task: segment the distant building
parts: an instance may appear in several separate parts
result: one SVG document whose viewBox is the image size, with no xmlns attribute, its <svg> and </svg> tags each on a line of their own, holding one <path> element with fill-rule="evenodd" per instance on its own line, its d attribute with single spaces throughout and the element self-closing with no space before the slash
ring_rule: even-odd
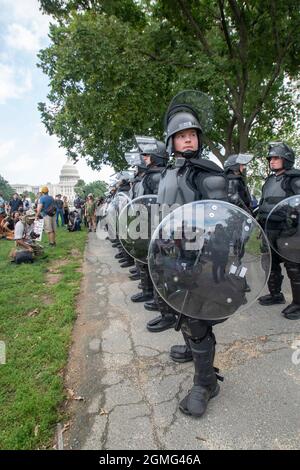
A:
<svg viewBox="0 0 300 470">
<path fill-rule="evenodd" d="M 25 184 L 13 184 L 11 185 L 15 192 L 21 194 L 25 192 L 32 192 L 36 195 L 40 190 L 40 188 L 46 184 L 48 186 L 50 195 L 55 196 L 56 194 L 60 194 L 63 196 L 67 196 L 68 200 L 72 202 L 75 198 L 75 192 L 74 188 L 80 178 L 77 168 L 68 160 L 63 166 L 61 170 L 59 179 L 59 183 L 53 184 L 49 182 L 40 184 L 39 186 L 35 185 L 33 186 Z"/>
</svg>

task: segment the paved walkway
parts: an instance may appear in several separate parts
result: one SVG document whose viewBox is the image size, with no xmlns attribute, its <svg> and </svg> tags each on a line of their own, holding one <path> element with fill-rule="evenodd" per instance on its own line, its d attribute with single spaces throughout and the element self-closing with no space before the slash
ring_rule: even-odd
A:
<svg viewBox="0 0 300 470">
<path fill-rule="evenodd" d="M 74 331 L 74 339 L 67 377 L 67 387 L 85 400 L 72 401 L 71 410 L 72 416 L 70 430 L 64 433 L 65 448 L 106 450 L 119 449 L 291 449 L 300 448 L 300 365 L 294 365 L 292 361 L 293 350 L 291 346 L 294 340 L 300 337 L 300 321 L 288 321 L 280 316 L 281 305 L 265 309 L 257 304 L 246 313 L 238 315 L 215 328 L 217 343 L 216 363 L 225 377 L 219 396 L 210 401 L 207 414 L 199 420 L 183 415 L 178 408 L 178 404 L 192 384 L 193 370 L 192 363 L 176 364 L 169 358 L 168 352 L 172 344 L 182 343 L 181 334 L 171 330 L 155 334 L 147 332 L 145 325 L 157 312 L 147 312 L 141 304 L 135 304 L 130 301 L 130 296 L 138 291 L 136 282 L 128 280 L 128 269 L 122 269 L 114 258 L 115 251 L 109 241 L 99 241 L 94 234 L 90 234 L 85 256 L 82 294 L 79 303 L 79 314 Z"/>
</svg>

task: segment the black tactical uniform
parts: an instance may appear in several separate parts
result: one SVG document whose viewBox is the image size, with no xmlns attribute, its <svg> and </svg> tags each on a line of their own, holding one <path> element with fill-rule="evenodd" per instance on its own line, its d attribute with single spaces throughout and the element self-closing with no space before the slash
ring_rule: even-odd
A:
<svg viewBox="0 0 300 470">
<path fill-rule="evenodd" d="M 136 198 L 146 195 L 150 195 L 157 194 L 158 188 L 162 173 L 167 163 L 166 147 L 164 143 L 150 138 L 145 138 L 137 136 L 136 139 L 139 146 L 142 161 L 144 156 L 150 156 L 150 162 L 147 166 L 137 190 Z M 149 272 L 148 265 L 140 262 L 136 261 L 136 266 L 140 273 L 142 292 L 136 294 L 131 297 L 132 302 L 141 302 L 152 301 L 152 309 L 155 307 L 152 300 L 154 295 L 153 288 L 153 284 Z M 174 326 L 174 318 L 172 318 L 172 326 Z M 145 143 L 143 146 L 143 138 Z M 148 143 L 152 141 L 152 145 Z"/>
<path fill-rule="evenodd" d="M 282 142 L 277 142 L 269 144 L 269 150 L 267 158 L 278 157 L 283 160 L 283 171 L 277 171 L 268 176 L 262 189 L 262 195 L 259 206 L 258 214 L 257 218 L 262 227 L 265 228 L 266 220 L 270 212 L 275 206 L 279 202 L 288 197 L 300 194 L 300 170 L 293 168 L 295 157 L 293 150 L 286 144 Z M 285 308 L 282 312 L 287 319 L 300 319 L 300 264 L 285 260 L 278 255 L 272 248 L 272 263 L 270 276 L 268 282 L 268 286 L 270 294 L 260 297 L 259 301 L 261 305 L 266 305 L 281 304 L 285 303 L 285 299 L 281 289 L 283 278 L 280 264 L 284 263 L 291 285 L 293 300 L 292 304 Z M 268 222 L 274 224 L 275 229 L 278 222 L 276 220 Z"/>
<path fill-rule="evenodd" d="M 200 142 L 202 131 L 197 114 L 193 108 L 182 105 L 168 110 L 166 122 L 167 144 L 170 154 L 174 154 L 173 138 L 178 132 L 191 129 L 196 129 L 199 143 L 197 151 L 187 151 L 180 154 L 175 153 L 176 160 L 174 167 L 168 168 L 162 176 L 158 192 L 158 203 L 172 205 L 176 203 L 180 205 L 203 199 L 214 199 L 227 200 L 227 186 L 223 171 L 217 165 L 210 161 L 201 158 L 201 151 Z M 219 391 L 216 372 L 213 366 L 215 351 L 215 337 L 211 328 L 219 321 L 209 321 L 196 319 L 181 315 L 181 330 L 187 346 L 172 346 L 171 351 L 171 359 L 182 362 L 192 359 L 195 367 L 194 384 L 187 396 L 180 403 L 181 412 L 195 416 L 204 415 L 209 399 L 217 395 Z M 176 313 L 160 298 L 160 305 L 162 313 Z"/>
<path fill-rule="evenodd" d="M 252 159 L 254 155 L 246 154 L 235 154 L 229 156 L 227 160 L 224 163 L 224 170 L 227 178 L 228 186 L 228 198 L 229 202 L 238 206 L 245 210 L 251 212 L 251 196 L 245 180 L 244 174 L 240 172 L 240 165 L 247 165 Z"/>
<path fill-rule="evenodd" d="M 119 260 L 120 266 L 123 268 L 134 266 L 134 261 L 132 257 L 125 251 L 119 242 L 118 240 L 117 242 L 113 245 L 118 247 L 119 248 L 119 252 L 115 255 L 115 258 Z M 116 198 L 119 194 L 123 194 L 129 198 L 130 197 L 131 185 L 130 187 L 129 177 L 124 178 L 121 171 L 120 177 L 121 175 L 121 180 L 120 180 L 118 188 L 116 192 Z"/>
</svg>

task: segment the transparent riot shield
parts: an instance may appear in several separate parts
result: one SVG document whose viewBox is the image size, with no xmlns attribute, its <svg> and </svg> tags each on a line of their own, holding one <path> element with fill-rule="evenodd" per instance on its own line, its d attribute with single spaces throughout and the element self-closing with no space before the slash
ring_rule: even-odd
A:
<svg viewBox="0 0 300 470">
<path fill-rule="evenodd" d="M 206 200 L 191 203 L 180 207 L 163 219 L 153 234 L 149 247 L 148 260 L 151 278 L 160 296 L 175 310 L 193 318 L 212 320 L 224 319 L 239 311 L 249 307 L 258 297 L 266 284 L 270 271 L 271 257 L 268 242 L 259 224 L 245 211 L 229 203 L 218 201 Z"/>
<path fill-rule="evenodd" d="M 118 234 L 119 230 L 118 221 L 119 215 L 122 210 L 130 200 L 127 194 L 120 192 L 111 200 L 106 209 L 106 213 L 105 218 L 101 219 L 97 227 L 97 235 L 99 239 L 104 239 L 108 236 L 110 239 L 114 239 L 118 238 Z"/>
<path fill-rule="evenodd" d="M 276 205 L 269 214 L 266 222 L 265 231 L 271 246 L 283 259 L 300 264 L 300 195 L 295 195 L 283 200 Z"/>
<path fill-rule="evenodd" d="M 149 243 L 153 232 L 159 223 L 159 212 L 157 203 L 157 195 L 146 195 L 137 198 L 129 202 L 122 210 L 119 217 L 119 238 L 123 247 L 128 254 L 141 263 L 147 264 Z"/>
<path fill-rule="evenodd" d="M 186 111 L 191 110 L 192 112 L 196 112 L 198 118 L 201 124 L 203 130 L 206 134 L 212 127 L 214 122 L 213 103 L 211 98 L 206 94 L 197 90 L 184 90 L 179 93 L 172 99 L 170 103 L 164 119 L 164 123 L 165 129 L 167 126 L 167 122 L 174 112 L 175 113 L 183 109 Z"/>
</svg>

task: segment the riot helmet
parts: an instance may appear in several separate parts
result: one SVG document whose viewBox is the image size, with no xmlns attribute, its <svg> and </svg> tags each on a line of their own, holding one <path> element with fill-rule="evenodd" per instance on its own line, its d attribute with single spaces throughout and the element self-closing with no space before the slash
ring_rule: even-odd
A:
<svg viewBox="0 0 300 470">
<path fill-rule="evenodd" d="M 191 158 L 196 156 L 201 148 L 201 140 L 202 128 L 198 119 L 196 112 L 189 106 L 176 106 L 169 111 L 169 115 L 167 119 L 166 136 L 166 144 L 167 150 L 170 155 L 174 153 L 173 137 L 179 132 L 189 129 L 196 129 L 198 137 L 198 144 L 199 148 L 196 152 L 186 151 L 188 152 L 183 152 L 183 156 L 187 158 Z"/>
<path fill-rule="evenodd" d="M 144 161 L 141 156 L 140 152 L 137 150 L 133 150 L 133 151 L 125 153 L 125 159 L 127 163 L 129 166 L 134 168 L 137 174 L 147 169 L 147 167 Z"/>
<path fill-rule="evenodd" d="M 210 97 L 206 94 L 197 90 L 183 90 L 173 97 L 170 103 L 164 119 L 164 127 L 166 138 L 167 151 L 170 155 L 174 154 L 174 136 L 176 133 L 190 129 L 195 129 L 198 137 L 198 150 L 196 151 L 187 150 L 179 153 L 186 158 L 196 158 L 202 155 L 202 134 L 207 133 L 212 128 L 214 119 L 213 112 L 213 103 Z"/>
<path fill-rule="evenodd" d="M 295 160 L 295 154 L 291 147 L 290 147 L 286 144 L 283 142 L 270 142 L 269 145 L 267 158 L 270 162 L 271 157 L 278 157 L 282 159 L 283 161 L 283 168 L 286 169 L 290 169 L 293 167 Z"/>
<path fill-rule="evenodd" d="M 237 154 L 233 154 L 231 155 L 225 160 L 224 165 L 224 170 L 226 174 L 230 171 L 236 172 L 240 172 L 240 165 L 247 165 L 253 158 L 253 154 L 244 153 L 241 153 Z"/>
<path fill-rule="evenodd" d="M 166 166 L 168 159 L 168 155 L 166 152 L 166 145 L 162 142 L 152 137 L 139 136 L 135 136 L 135 137 L 142 160 L 145 162 L 143 157 L 150 156 L 150 165 L 161 166 Z"/>
</svg>

